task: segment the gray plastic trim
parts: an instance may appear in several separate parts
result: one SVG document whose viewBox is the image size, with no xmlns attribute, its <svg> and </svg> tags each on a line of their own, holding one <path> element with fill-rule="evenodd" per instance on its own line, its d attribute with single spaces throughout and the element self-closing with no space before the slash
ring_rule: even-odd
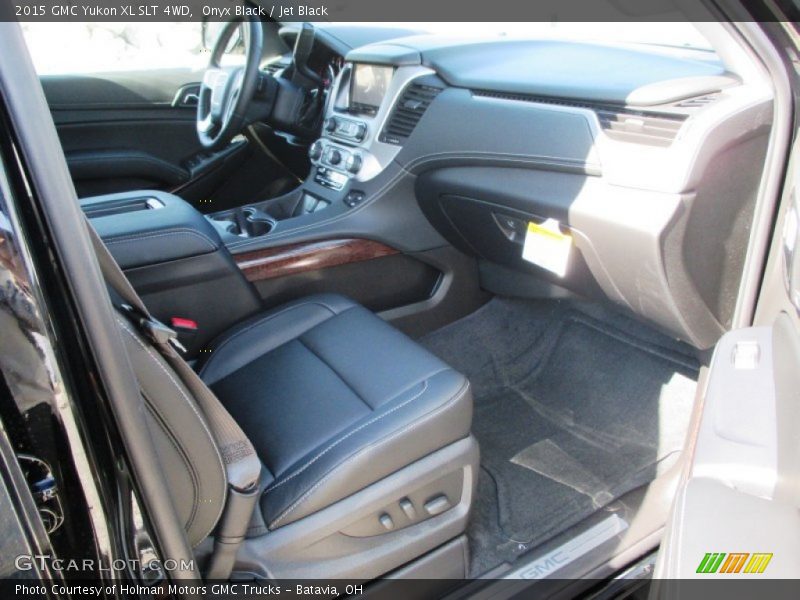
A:
<svg viewBox="0 0 800 600">
<path fill-rule="evenodd" d="M 565 98 L 581 98 L 608 102 L 647 105 L 663 104 L 677 98 L 699 95 L 713 91 L 734 81 L 719 62 L 711 60 L 692 60 L 653 51 L 643 46 L 636 48 L 630 46 L 545 39 L 500 39 L 462 38 L 437 35 L 423 35 L 397 39 L 356 49 L 348 54 L 348 59 L 392 64 L 395 60 L 411 60 L 415 52 L 421 57 L 422 63 L 437 71 L 450 85 L 467 88 L 492 89 Z M 663 81 L 678 82 L 676 86 L 658 85 Z"/>
<path fill-rule="evenodd" d="M 346 60 L 350 62 L 358 62 L 399 66 L 420 65 L 422 62 L 422 57 L 420 51 L 412 47 L 399 44 L 395 44 L 388 42 L 365 46 L 351 51 L 346 56 Z"/>
<path fill-rule="evenodd" d="M 417 78 L 433 74 L 432 70 L 412 63 L 408 65 L 404 64 L 396 69 L 386 94 L 377 113 L 373 115 L 364 114 L 352 115 L 342 111 L 348 105 L 349 85 L 349 75 L 353 64 L 346 65 L 338 74 L 330 95 L 331 100 L 326 109 L 326 118 L 340 117 L 365 123 L 367 127 L 367 134 L 364 140 L 359 143 L 344 140 L 334 136 L 324 135 L 320 140 L 323 146 L 323 156 L 330 147 L 337 147 L 346 152 L 360 152 L 363 163 L 358 173 L 354 176 L 342 168 L 332 168 L 347 177 L 359 182 L 369 181 L 382 172 L 395 158 L 401 150 L 400 146 L 380 142 L 379 136 L 398 99 L 407 86 Z M 315 166 L 320 165 L 320 160 L 311 161 Z"/>
<path fill-rule="evenodd" d="M 704 577 L 695 571 L 706 552 L 766 552 L 774 554 L 763 576 L 770 578 L 795 578 L 800 560 L 800 538 L 785 533 L 800 529 L 800 513 L 796 510 L 800 496 L 800 461 L 796 449 L 796 428 L 800 412 L 796 393 L 800 386 L 800 345 L 796 328 L 785 314 L 770 327 L 749 328 L 730 332 L 721 339 L 715 351 L 705 396 L 703 415 L 695 444 L 693 460 L 685 481 L 679 489 L 668 526 L 665 542 L 657 563 L 655 577 L 678 578 Z"/>
</svg>

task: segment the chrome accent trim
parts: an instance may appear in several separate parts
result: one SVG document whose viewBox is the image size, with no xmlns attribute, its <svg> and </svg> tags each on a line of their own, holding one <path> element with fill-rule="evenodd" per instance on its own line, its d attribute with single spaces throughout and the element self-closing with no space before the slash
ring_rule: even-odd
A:
<svg viewBox="0 0 800 600">
<path fill-rule="evenodd" d="M 399 153 L 403 147 L 382 142 L 378 139 L 397 101 L 408 85 L 416 79 L 428 75 L 436 74 L 433 70 L 418 65 L 397 67 L 384 99 L 375 115 L 356 115 L 343 112 L 342 107 L 346 106 L 349 93 L 349 79 L 353 64 L 348 62 L 338 75 L 332 88 L 324 118 L 340 117 L 365 123 L 367 127 L 367 133 L 364 140 L 358 143 L 325 134 L 320 139 L 323 145 L 323 157 L 329 148 L 334 147 L 349 153 L 356 151 L 362 155 L 362 167 L 354 177 L 342 167 L 333 169 L 359 182 L 369 181 L 384 171 Z M 320 161 L 313 161 L 316 167 Z"/>
</svg>

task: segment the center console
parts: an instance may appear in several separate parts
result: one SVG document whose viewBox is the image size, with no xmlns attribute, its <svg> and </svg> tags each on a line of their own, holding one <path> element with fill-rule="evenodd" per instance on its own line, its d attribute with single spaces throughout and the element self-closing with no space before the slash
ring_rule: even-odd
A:
<svg viewBox="0 0 800 600">
<path fill-rule="evenodd" d="M 425 88 L 425 78 L 432 75 L 433 71 L 418 64 L 381 64 L 377 62 L 356 61 L 347 63 L 334 81 L 325 109 L 322 137 L 309 146 L 309 156 L 312 167 L 308 178 L 299 188 L 286 195 L 241 207 L 211 214 L 207 217 L 227 245 L 233 249 L 266 237 L 282 235 L 310 224 L 333 218 L 358 206 L 368 198 L 362 185 L 375 178 L 387 168 L 401 150 L 404 134 L 408 135 L 426 107 L 426 99 L 417 95 L 417 87 Z M 439 91 L 437 87 L 427 86 L 429 90 Z"/>
<path fill-rule="evenodd" d="M 165 192 L 144 190 L 87 198 L 80 201 L 83 211 L 153 315 L 167 325 L 175 327 L 190 359 L 197 355 L 216 335 L 260 309 L 261 301 L 233 259 L 212 223 L 181 198 Z"/>
<path fill-rule="evenodd" d="M 381 64 L 381 60 L 358 60 L 346 64 L 334 82 L 326 104 L 322 136 L 310 146 L 311 173 L 296 190 L 264 201 L 205 215 L 175 195 L 154 191 L 140 191 L 84 199 L 80 204 L 133 285 L 155 316 L 169 325 L 194 323 L 196 328 L 179 329 L 182 343 L 189 348 L 188 359 L 198 354 L 215 335 L 262 308 L 262 298 L 309 291 L 313 281 L 295 280 L 291 291 L 284 282 L 265 280 L 265 259 L 274 271 L 277 263 L 285 272 L 289 261 L 295 273 L 319 264 L 342 265 L 379 257 L 394 263 L 402 285 L 368 286 L 371 296 L 360 299 L 377 310 L 426 298 L 438 280 L 439 272 L 429 265 L 404 257 L 393 248 L 352 234 L 352 222 L 342 227 L 332 225 L 375 195 L 384 183 L 377 178 L 391 165 L 438 88 L 432 71 L 418 64 Z M 363 272 L 373 281 L 381 271 L 378 264 L 350 272 L 345 265 L 325 289 L 341 284 L 344 292 L 364 290 Z M 320 242 L 318 226 L 332 236 L 335 252 Z"/>
</svg>

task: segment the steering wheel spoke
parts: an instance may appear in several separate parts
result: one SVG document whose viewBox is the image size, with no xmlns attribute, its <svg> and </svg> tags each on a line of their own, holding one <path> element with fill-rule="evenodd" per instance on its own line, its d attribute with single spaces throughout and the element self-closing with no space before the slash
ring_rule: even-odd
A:
<svg viewBox="0 0 800 600">
<path fill-rule="evenodd" d="M 208 67 L 203 75 L 198 106 L 196 127 L 200 143 L 207 149 L 218 149 L 224 147 L 244 126 L 244 116 L 251 101 L 258 82 L 260 60 L 263 41 L 260 21 L 254 18 L 229 22 L 223 29 L 214 45 Z M 244 67 L 232 68 L 221 67 L 221 59 L 233 34 L 238 27 L 243 27 L 246 60 Z"/>
</svg>

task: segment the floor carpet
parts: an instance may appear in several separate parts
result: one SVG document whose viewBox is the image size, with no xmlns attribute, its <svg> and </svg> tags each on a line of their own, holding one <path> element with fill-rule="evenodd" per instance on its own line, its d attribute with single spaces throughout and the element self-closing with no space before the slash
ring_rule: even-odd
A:
<svg viewBox="0 0 800 600">
<path fill-rule="evenodd" d="M 631 319 L 594 305 L 559 301 L 524 301 L 495 298 L 475 313 L 423 338 L 421 343 L 471 379 L 475 401 L 473 431 L 482 449 L 478 496 L 469 530 L 472 552 L 471 575 L 480 574 L 527 551 L 577 523 L 625 493 L 648 482 L 675 460 L 682 447 L 694 398 L 697 364 L 687 347 Z"/>
</svg>

